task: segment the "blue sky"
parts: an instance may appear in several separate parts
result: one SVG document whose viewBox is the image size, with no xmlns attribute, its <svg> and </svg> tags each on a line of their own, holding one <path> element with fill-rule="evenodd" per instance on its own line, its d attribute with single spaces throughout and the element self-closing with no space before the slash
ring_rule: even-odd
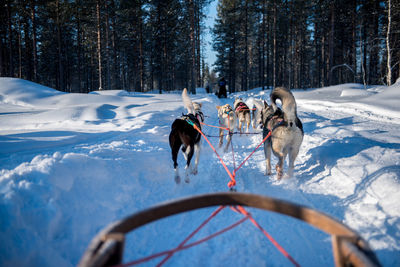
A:
<svg viewBox="0 0 400 267">
<path fill-rule="evenodd" d="M 211 28 L 213 27 L 217 13 L 216 7 L 217 7 L 218 0 L 214 0 L 210 5 L 208 9 L 206 21 L 206 28 L 207 26 L 205 37 L 205 49 L 204 53 L 205 61 L 212 68 L 212 64 L 216 61 L 216 56 L 215 51 L 213 51 L 211 42 L 212 40 L 211 32 Z"/>
</svg>

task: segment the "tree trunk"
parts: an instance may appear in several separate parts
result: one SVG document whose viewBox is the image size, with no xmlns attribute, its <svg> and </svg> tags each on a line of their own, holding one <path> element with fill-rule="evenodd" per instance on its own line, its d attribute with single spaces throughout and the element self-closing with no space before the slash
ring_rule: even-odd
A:
<svg viewBox="0 0 400 267">
<path fill-rule="evenodd" d="M 391 86 L 392 82 L 392 78 L 391 61 L 391 57 L 390 40 L 391 22 L 391 0 L 388 0 L 388 20 L 386 38 L 387 57 L 387 85 L 390 86 Z"/>
<path fill-rule="evenodd" d="M 201 7 L 201 1 L 197 1 L 198 5 L 197 3 L 195 10 L 196 10 L 195 22 L 196 26 L 196 64 L 197 82 L 197 86 L 200 87 L 204 85 L 202 85 L 201 68 L 201 27 L 200 23 Z"/>
<path fill-rule="evenodd" d="M 143 36 L 143 19 L 142 10 L 140 6 L 139 23 L 139 58 L 140 78 L 140 91 L 143 92 L 144 92 L 145 79 L 144 72 L 145 72 L 144 65 L 144 50 L 143 45 L 144 41 Z"/>
<path fill-rule="evenodd" d="M 245 27 L 244 31 L 245 45 L 244 67 L 243 80 L 244 80 L 243 84 L 244 88 L 241 89 L 244 89 L 246 92 L 248 89 L 248 60 L 249 62 L 248 53 L 249 46 L 248 43 L 248 0 L 246 0 L 245 3 Z"/>
<path fill-rule="evenodd" d="M 195 25 L 194 16 L 195 18 L 194 5 L 193 0 L 189 0 L 190 13 L 190 21 L 191 25 L 190 30 L 190 34 L 191 48 L 192 46 L 191 53 L 191 61 L 192 59 L 191 66 L 191 86 L 190 90 L 192 94 L 196 94 L 196 90 L 195 85 L 196 87 L 196 83 L 195 81 L 197 76 L 195 72 L 196 72 L 195 67 L 196 69 L 196 60 L 195 49 L 196 45 L 195 40 Z"/>
<path fill-rule="evenodd" d="M 266 19 L 267 13 L 267 7 L 266 0 L 263 0 L 263 15 L 262 22 L 261 37 L 260 35 L 261 41 L 261 63 L 260 61 L 261 66 L 261 70 L 260 81 L 262 89 L 263 91 L 265 88 L 265 46 L 266 44 L 265 39 L 267 28 L 266 30 L 267 24 L 266 23 L 267 17 Z"/>
<path fill-rule="evenodd" d="M 105 9 L 106 13 L 105 20 L 106 26 L 105 24 L 106 30 L 105 34 L 106 36 L 106 65 L 107 69 L 106 78 L 106 90 L 110 90 L 111 88 L 111 79 L 110 60 L 110 40 L 109 36 L 110 36 L 109 30 L 110 32 L 109 13 L 109 6 L 106 0 L 105 5 Z"/>
<path fill-rule="evenodd" d="M 24 17 L 23 23 L 24 33 L 24 42 L 25 46 L 24 51 L 25 58 L 24 59 L 24 70 L 26 77 L 27 80 L 32 80 L 33 75 L 32 64 L 32 44 L 30 39 L 29 26 L 29 17 Z"/>
<path fill-rule="evenodd" d="M 81 20 L 81 16 L 80 7 L 81 5 L 80 0 L 78 0 L 76 9 L 77 8 L 76 12 L 77 20 L 77 26 L 76 24 L 77 30 L 77 73 L 78 79 L 77 84 L 78 82 L 78 88 L 77 88 L 79 93 L 82 93 L 81 86 L 81 82 L 82 78 L 81 73 L 81 54 L 82 50 L 81 43 L 81 24 L 80 26 Z"/>
<path fill-rule="evenodd" d="M 37 67 L 38 63 L 37 56 L 37 50 L 36 23 L 36 16 L 35 12 L 36 6 L 35 0 L 31 0 L 31 16 L 32 28 L 32 32 L 33 44 L 32 42 L 33 48 L 33 81 L 37 82 Z"/>
<path fill-rule="evenodd" d="M 361 27 L 360 30 L 360 39 L 361 57 L 361 67 L 363 82 L 365 90 L 366 88 L 366 82 L 365 65 L 365 48 L 363 40 L 362 31 Z M 360 24 L 363 25 L 363 24 L 364 23 Z"/>
<path fill-rule="evenodd" d="M 62 41 L 61 36 L 60 7 L 60 2 L 61 1 L 57 0 L 56 5 L 56 14 L 57 34 L 58 54 L 58 80 L 57 89 L 63 91 L 65 91 L 64 84 L 64 73 L 62 59 Z"/>
<path fill-rule="evenodd" d="M 101 32 L 100 13 L 100 0 L 97 0 L 96 6 L 97 22 L 97 46 L 98 64 L 98 73 L 99 85 L 99 89 L 97 90 L 103 90 L 102 79 L 102 68 L 101 45 Z"/>
<path fill-rule="evenodd" d="M 111 21 L 112 33 L 112 40 L 113 60 L 112 74 L 113 73 L 112 85 L 111 85 L 113 89 L 119 89 L 120 87 L 120 70 L 118 56 L 118 47 L 117 49 L 118 43 L 117 45 L 116 27 L 117 23 L 116 22 L 115 5 L 114 0 L 111 0 L 110 4 L 112 9 Z"/>
<path fill-rule="evenodd" d="M 351 55 L 350 59 L 351 59 L 352 68 L 354 71 L 354 82 L 356 82 L 357 63 L 357 59 L 356 40 L 356 30 L 357 26 L 356 22 L 357 14 L 357 0 L 353 0 L 352 3 L 352 47 Z"/>
<path fill-rule="evenodd" d="M 22 33 L 21 24 L 21 20 L 19 17 L 18 22 L 18 78 L 22 78 L 22 42 L 21 31 Z"/>
<path fill-rule="evenodd" d="M 335 20 L 335 8 L 334 1 L 332 1 L 331 4 L 330 9 L 330 13 L 331 17 L 330 24 L 329 44 L 329 56 L 328 69 L 329 85 L 332 85 L 333 81 L 333 74 L 331 70 L 334 65 L 334 48 Z"/>
<path fill-rule="evenodd" d="M 11 8 L 11 2 L 8 0 L 7 3 L 7 14 L 8 22 L 9 40 L 9 63 L 9 75 L 10 77 L 14 77 L 14 73 L 13 56 L 13 36 L 12 27 Z"/>
<path fill-rule="evenodd" d="M 277 5 L 276 0 L 274 0 L 273 20 L 273 81 L 272 85 L 274 89 L 276 87 L 277 77 L 277 54 Z"/>
</svg>

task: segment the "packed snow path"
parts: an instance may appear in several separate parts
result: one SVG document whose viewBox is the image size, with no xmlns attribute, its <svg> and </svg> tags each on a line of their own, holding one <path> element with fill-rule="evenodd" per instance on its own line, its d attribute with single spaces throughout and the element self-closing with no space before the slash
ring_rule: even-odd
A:
<svg viewBox="0 0 400 267">
<path fill-rule="evenodd" d="M 162 202 L 197 194 L 226 191 L 229 178 L 210 147 L 203 141 L 198 174 L 191 177 L 190 183 L 175 184 L 168 140 L 171 122 L 185 111 L 179 94 L 132 94 L 122 91 L 96 92 L 88 95 L 63 93 L 22 80 L 0 78 L 0 234 L 0 266 L 76 266 L 91 239 L 106 225 L 130 214 Z M 295 167 L 295 177 L 276 181 L 275 174 L 264 177 L 265 167 L 264 154 L 261 147 L 237 173 L 237 191 L 266 195 L 304 205 L 326 213 L 354 229 L 369 242 L 384 266 L 400 266 L 400 130 L 399 85 L 364 89 L 359 85 L 349 84 L 306 91 L 294 91 L 298 106 L 299 115 L 304 125 L 305 136 Z M 167 262 L 168 266 L 204 265 L 215 266 L 292 266 L 248 221 L 239 227 L 202 245 L 176 254 Z M 276 214 L 250 209 L 257 221 L 303 266 L 333 266 L 331 242 L 327 235 L 301 222 Z M 204 209 L 168 218 L 141 228 L 129 235 L 125 251 L 127 261 L 175 247 L 206 218 L 214 209 Z M 254 98 L 268 100 L 269 91 L 254 90 L 238 93 L 222 100 L 201 92 L 191 98 L 202 103 L 207 123 L 217 125 L 218 121 L 215 105 L 232 104 L 235 96 L 243 98 L 250 107 Z M 236 165 L 246 157 L 262 139 L 260 135 L 243 135 L 233 136 Z M 223 210 L 197 238 L 217 231 L 237 220 L 241 216 L 229 210 Z M 231 152 L 224 153 L 220 148 L 218 152 L 232 171 L 234 163 Z M 203 131 L 209 135 L 218 135 L 218 130 L 204 126 Z M 180 153 L 179 166 L 183 174 L 184 160 Z M 217 146 L 219 138 L 209 138 Z M 276 159 L 272 156 L 272 164 L 276 165 Z M 148 263 L 156 265 L 158 260 Z"/>
</svg>

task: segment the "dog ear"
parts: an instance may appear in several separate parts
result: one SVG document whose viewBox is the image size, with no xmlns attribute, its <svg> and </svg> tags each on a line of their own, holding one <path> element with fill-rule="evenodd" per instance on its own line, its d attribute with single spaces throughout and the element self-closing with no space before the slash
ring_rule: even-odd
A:
<svg viewBox="0 0 400 267">
<path fill-rule="evenodd" d="M 201 109 L 202 107 L 202 103 L 198 103 L 198 104 L 200 107 Z"/>
<path fill-rule="evenodd" d="M 216 106 L 216 107 L 218 111 L 221 107 L 222 106 Z"/>
<path fill-rule="evenodd" d="M 264 107 L 266 108 L 270 107 L 269 106 L 265 100 L 263 101 L 264 103 Z"/>
</svg>

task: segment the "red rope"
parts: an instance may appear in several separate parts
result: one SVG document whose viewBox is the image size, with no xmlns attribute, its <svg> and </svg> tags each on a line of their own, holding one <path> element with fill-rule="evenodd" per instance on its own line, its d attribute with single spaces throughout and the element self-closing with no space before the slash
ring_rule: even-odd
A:
<svg viewBox="0 0 400 267">
<path fill-rule="evenodd" d="M 230 208 L 246 216 L 235 223 L 215 233 L 197 241 L 186 245 L 187 242 L 195 235 L 214 217 L 223 209 L 226 207 L 224 206 L 220 206 L 198 227 L 175 248 L 167 251 L 160 252 L 144 258 L 129 262 L 130 263 L 115 265 L 119 267 L 123 267 L 135 265 L 146 262 L 155 258 L 166 256 L 157 266 L 161 266 L 177 252 L 183 250 L 187 249 L 209 240 L 227 231 L 232 229 L 245 221 L 245 220 L 250 219 L 253 224 L 264 233 L 264 234 L 279 251 L 292 262 L 295 266 L 299 267 L 300 266 L 279 244 L 276 240 L 257 223 L 250 213 L 246 211 L 243 207 L 239 206 L 236 208 Z M 204 138 L 216 154 L 229 176 L 230 176 L 231 180 L 228 184 L 230 188 L 236 184 L 235 175 L 237 170 L 241 168 L 243 165 L 252 155 L 271 135 L 271 131 L 244 161 L 240 165 L 238 168 L 235 168 L 235 162 L 234 151 L 232 141 L 231 143 L 233 158 L 234 169 L 233 174 L 231 173 L 224 162 L 210 142 L 204 134 L 195 123 L 190 123 Z"/>
<path fill-rule="evenodd" d="M 229 189 L 230 188 L 236 185 L 235 175 L 234 175 L 230 172 L 228 168 L 214 147 L 210 142 L 202 131 L 194 124 L 193 125 L 193 126 L 204 138 L 210 146 L 217 156 L 224 168 L 228 174 L 231 180 L 228 184 Z"/>
<path fill-rule="evenodd" d="M 211 235 L 196 242 L 186 245 L 185 244 L 197 233 L 214 217 L 226 206 L 220 206 L 217 210 L 212 213 L 205 221 L 182 242 L 174 249 L 167 251 L 161 252 L 145 258 L 130 262 L 130 263 L 119 265 L 124 267 L 133 265 L 145 262 L 158 257 L 166 255 L 166 257 L 156 266 L 162 266 L 173 254 L 177 252 L 191 247 L 207 241 L 214 237 L 223 233 L 235 227 L 243 222 L 248 219 L 262 232 L 279 251 L 293 263 L 296 267 L 300 266 L 284 249 L 272 236 L 257 223 L 250 213 L 246 211 L 243 207 L 239 206 L 238 205 L 237 210 L 245 216 L 245 217 L 240 220 L 234 224 L 219 231 Z M 230 188 L 236 184 L 235 175 L 237 170 L 241 168 L 243 165 L 255 152 L 271 135 L 271 131 L 253 151 L 239 166 L 240 167 L 234 169 L 233 174 L 231 173 L 224 162 L 210 142 L 201 130 L 194 124 L 192 124 L 195 129 L 201 134 L 216 154 L 229 176 L 230 176 L 231 180 L 228 184 Z M 235 162 L 233 146 L 231 141 L 234 164 L 235 167 Z"/>
<path fill-rule="evenodd" d="M 294 264 L 295 266 L 300 267 L 300 266 L 294 259 L 270 234 L 259 225 L 251 215 L 250 213 L 246 211 L 243 207 L 239 206 L 237 207 L 242 214 L 249 217 L 251 221 L 259 230 L 263 232 L 263 233 L 278 250 Z"/>
<path fill-rule="evenodd" d="M 243 207 L 239 206 L 238 207 L 240 212 L 247 217 L 249 217 L 252 222 L 259 230 L 263 232 L 263 233 L 277 249 L 286 257 L 296 266 L 298 267 L 300 266 L 294 259 L 269 233 L 260 226 L 250 214 Z M 235 177 L 237 172 L 244 164 L 256 151 L 271 135 L 272 131 L 269 131 L 269 132 L 264 138 L 257 146 L 245 159 L 238 167 L 234 169 L 233 173 L 230 173 L 226 166 L 214 148 L 209 141 L 201 131 L 198 127 L 195 127 L 203 136 L 212 148 L 217 155 L 231 179 L 231 180 L 228 184 L 229 188 L 233 187 L 236 183 Z M 232 143 L 231 141 L 234 164 L 235 166 L 235 164 L 234 152 Z"/>
<path fill-rule="evenodd" d="M 232 151 L 233 165 L 234 169 L 236 169 L 235 154 L 232 139 L 231 141 L 231 147 Z"/>
<path fill-rule="evenodd" d="M 255 108 L 251 108 L 253 109 L 247 108 L 241 108 L 240 106 L 235 110 L 238 111 L 243 111 L 241 110 L 248 111 L 253 111 L 257 109 Z"/>
<path fill-rule="evenodd" d="M 189 240 L 205 226 L 210 220 L 218 214 L 221 210 L 225 208 L 225 206 L 221 206 L 211 214 L 198 228 L 194 231 L 181 243 L 179 245 L 176 249 L 178 250 L 182 248 Z M 157 266 L 157 267 L 162 266 L 169 258 L 173 256 L 174 252 L 170 252 Z"/>
<path fill-rule="evenodd" d="M 205 125 L 211 127 L 217 128 L 225 130 L 228 130 L 229 132 L 229 128 L 217 126 L 206 124 L 202 122 L 200 122 L 200 124 Z"/>
<path fill-rule="evenodd" d="M 143 263 L 162 256 L 176 253 L 176 252 L 188 249 L 192 247 L 208 241 L 215 237 L 224 233 L 236 227 L 251 217 L 247 216 L 246 216 L 234 223 L 210 235 L 192 243 L 178 247 L 174 249 L 169 250 L 157 253 L 147 257 L 129 262 L 127 263 L 114 266 L 115 267 L 126 267 L 135 265 Z"/>
<path fill-rule="evenodd" d="M 233 174 L 235 177 L 237 170 L 238 170 L 242 167 L 245 162 L 250 158 L 263 143 L 271 136 L 271 130 L 267 135 L 262 141 L 262 142 L 258 144 L 258 145 L 247 157 L 238 167 L 239 168 L 234 169 Z"/>
</svg>

